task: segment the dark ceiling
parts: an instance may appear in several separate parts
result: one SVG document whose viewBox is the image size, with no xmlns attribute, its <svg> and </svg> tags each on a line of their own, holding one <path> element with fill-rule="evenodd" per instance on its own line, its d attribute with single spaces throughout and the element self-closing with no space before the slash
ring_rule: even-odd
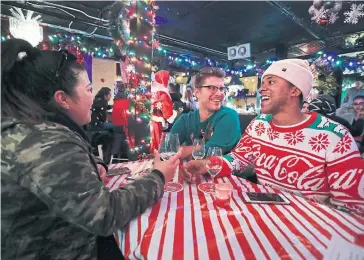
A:
<svg viewBox="0 0 364 260">
<path fill-rule="evenodd" d="M 244 43 L 251 43 L 252 49 L 252 55 L 261 60 L 274 55 L 277 44 L 282 44 L 290 46 L 289 55 L 294 56 L 306 55 L 317 50 L 311 46 L 319 48 L 325 47 L 337 52 L 347 52 L 342 45 L 343 36 L 355 32 L 364 31 L 364 18 L 360 19 L 356 25 L 344 23 L 342 12 L 349 9 L 350 4 L 345 2 L 339 18 L 335 23 L 322 28 L 311 20 L 308 10 L 313 1 L 195 1 L 156 1 L 159 8 L 157 15 L 167 21 L 157 27 L 157 32 L 160 36 L 161 43 L 187 48 L 163 36 L 171 37 L 182 41 L 191 43 L 225 53 L 227 47 Z M 108 36 L 107 23 L 93 18 L 106 18 L 106 9 L 114 3 L 107 1 L 44 1 L 40 2 L 36 1 L 6 2 L 2 1 L 2 14 L 9 15 L 9 6 L 16 6 L 37 11 L 42 14 L 43 22 L 79 30 L 90 32 L 94 31 L 96 25 L 98 29 L 94 33 L 100 35 Z M 65 6 L 82 10 L 84 13 L 65 8 L 60 8 L 53 6 L 46 7 L 47 3 Z M 301 43 L 310 43 L 302 48 Z"/>
<path fill-rule="evenodd" d="M 241 43 L 250 42 L 257 50 L 272 47 L 279 42 L 291 44 L 301 43 L 315 39 L 306 29 L 296 23 L 290 18 L 283 14 L 282 11 L 269 1 L 248 1 L 234 2 L 226 1 L 204 2 L 168 2 L 164 1 L 159 3 L 160 9 L 158 15 L 168 19 L 167 23 L 159 27 L 159 33 L 168 35 L 172 35 L 181 38 L 222 51 L 226 51 L 226 47 Z M 295 15 L 298 19 L 302 19 L 303 26 L 312 30 L 322 40 L 330 36 L 338 34 L 345 34 L 359 31 L 364 29 L 364 19 L 361 19 L 358 24 L 354 25 L 343 24 L 343 19 L 338 20 L 335 24 L 323 28 L 315 23 L 311 23 L 310 17 L 307 10 L 313 3 L 309 1 L 283 1 L 282 4 Z"/>
</svg>

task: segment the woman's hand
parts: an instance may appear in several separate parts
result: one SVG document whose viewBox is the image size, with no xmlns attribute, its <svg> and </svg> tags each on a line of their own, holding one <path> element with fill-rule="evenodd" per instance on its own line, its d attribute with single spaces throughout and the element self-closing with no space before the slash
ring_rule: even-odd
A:
<svg viewBox="0 0 364 260">
<path fill-rule="evenodd" d="M 154 163 L 154 169 L 159 170 L 164 175 L 166 183 L 173 179 L 176 170 L 179 166 L 180 162 L 181 150 L 179 150 L 177 154 L 171 157 L 166 161 L 161 161 L 160 159 L 160 155 L 158 151 L 155 151 L 154 156 L 155 156 Z"/>
<path fill-rule="evenodd" d="M 104 181 L 106 177 L 107 173 L 106 169 L 101 164 L 97 164 L 98 169 L 99 173 L 99 176 L 102 181 Z"/>
</svg>

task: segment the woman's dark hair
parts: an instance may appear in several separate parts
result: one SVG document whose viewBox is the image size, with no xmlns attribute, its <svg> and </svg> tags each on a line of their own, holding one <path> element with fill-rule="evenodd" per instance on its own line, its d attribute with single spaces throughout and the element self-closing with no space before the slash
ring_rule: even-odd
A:
<svg viewBox="0 0 364 260">
<path fill-rule="evenodd" d="M 104 98 L 105 96 L 110 94 L 111 93 L 111 89 L 107 87 L 102 87 L 98 92 L 96 96 L 94 97 L 99 98 Z"/>
<path fill-rule="evenodd" d="M 358 99 L 364 99 L 364 96 L 363 95 L 359 95 L 355 97 L 354 97 L 353 101 L 357 100 Z"/>
<path fill-rule="evenodd" d="M 53 100 L 54 93 L 60 89 L 70 96 L 74 95 L 73 90 L 77 83 L 77 76 L 79 72 L 84 70 L 84 67 L 78 63 L 76 57 L 66 51 L 44 51 L 33 47 L 26 41 L 18 39 L 13 39 L 2 43 L 1 54 L 1 103 L 2 101 L 1 112 L 3 117 L 13 117 L 19 119 L 33 121 L 39 121 L 45 118 L 48 114 L 49 108 L 55 107 Z"/>
<path fill-rule="evenodd" d="M 180 84 L 177 84 L 169 83 L 169 87 L 171 91 L 171 92 L 176 93 L 180 93 Z"/>
<path fill-rule="evenodd" d="M 127 85 L 120 81 L 117 81 L 115 85 L 115 90 L 116 90 L 115 94 L 116 93 L 114 97 L 114 100 L 121 99 L 126 99 L 127 97 Z"/>
</svg>

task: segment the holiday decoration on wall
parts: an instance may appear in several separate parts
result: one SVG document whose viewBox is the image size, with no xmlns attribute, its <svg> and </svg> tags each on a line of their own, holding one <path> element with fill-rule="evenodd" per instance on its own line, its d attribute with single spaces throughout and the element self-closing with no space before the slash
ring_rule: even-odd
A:
<svg viewBox="0 0 364 260">
<path fill-rule="evenodd" d="M 344 41 L 341 47 L 345 49 L 355 48 L 364 47 L 364 32 L 356 32 L 358 33 L 353 33 L 346 36 L 344 36 Z"/>
<path fill-rule="evenodd" d="M 339 85 L 333 72 L 333 71 L 326 72 L 328 71 L 321 69 L 323 67 L 316 66 L 316 62 L 311 65 L 311 69 L 313 73 L 314 77 L 313 88 L 315 89 L 314 92 L 317 93 L 327 95 L 336 96 L 340 86 Z"/>
<path fill-rule="evenodd" d="M 228 87 L 228 91 L 227 96 L 232 98 L 236 98 L 240 96 L 238 95 L 243 91 L 244 87 L 244 85 L 229 85 Z"/>
<path fill-rule="evenodd" d="M 152 47 L 156 49 L 160 48 L 160 42 L 158 40 L 154 40 L 152 44 Z"/>
<path fill-rule="evenodd" d="M 122 4 L 116 2 L 111 15 L 110 14 L 111 24 L 109 31 L 121 53 L 126 55 L 125 59 L 121 64 L 121 74 L 127 74 L 120 77 L 123 81 L 127 80 L 125 93 L 129 102 L 129 113 L 127 140 L 130 148 L 128 156 L 130 160 L 139 159 L 147 155 L 150 150 L 150 117 L 149 113 L 151 104 L 150 99 L 151 95 L 150 91 L 151 65 L 152 48 L 154 21 L 154 1 L 129 1 Z"/>
<path fill-rule="evenodd" d="M 201 58 L 188 54 L 177 53 L 161 46 L 154 50 L 154 58 L 153 62 L 147 55 L 144 56 L 136 55 L 135 49 L 148 49 L 153 48 L 151 42 L 159 42 L 156 39 L 152 40 L 144 35 L 134 36 L 133 41 L 132 39 L 133 44 L 123 44 L 126 55 L 129 57 L 129 63 L 140 62 L 147 68 L 151 67 L 157 63 L 160 67 L 161 60 L 165 59 L 169 65 L 180 67 L 184 70 L 198 70 L 202 67 L 218 67 L 224 70 L 227 75 L 239 75 L 259 73 L 260 76 L 266 67 L 272 63 L 275 59 L 266 60 L 267 62 L 258 67 L 258 64 L 248 64 L 245 66 L 234 67 L 232 68 L 223 60 L 205 57 Z M 78 34 L 66 32 L 55 32 L 49 28 L 49 30 L 45 31 L 43 41 L 39 44 L 39 48 L 46 50 L 51 50 L 68 49 L 82 61 L 84 55 L 87 54 L 92 57 L 111 59 L 115 59 L 120 56 L 119 48 L 116 43 L 118 41 L 112 41 L 102 46 L 98 45 L 94 39 Z M 2 42 L 12 38 L 11 34 L 6 34 L 1 36 Z M 151 80 L 149 73 L 144 73 L 143 76 Z"/>
<path fill-rule="evenodd" d="M 345 19 L 344 23 L 357 24 L 359 19 L 359 18 L 364 16 L 364 4 L 359 4 L 353 3 L 351 6 L 349 11 L 344 12 L 345 18 Z"/>
<path fill-rule="evenodd" d="M 314 0 L 312 6 L 308 10 L 308 12 L 311 16 L 311 20 L 316 22 L 319 25 L 323 27 L 327 26 L 328 24 L 332 24 L 336 22 L 339 18 L 339 13 L 343 6 L 343 1 L 338 0 L 334 1 Z M 364 16 L 364 4 L 359 4 L 355 2 L 350 4 L 350 9 L 349 9 L 343 13 L 344 17 L 344 23 L 351 24 L 357 24 L 360 18 Z"/>
<path fill-rule="evenodd" d="M 130 64 L 128 65 L 127 66 L 126 70 L 129 74 L 134 73 L 135 73 L 135 66 L 132 64 Z"/>
<path fill-rule="evenodd" d="M 160 140 L 162 135 L 162 131 L 168 128 L 169 124 L 173 123 L 178 113 L 173 109 L 173 104 L 172 99 L 169 93 L 168 85 L 170 81 L 170 76 L 169 72 L 165 70 L 162 70 L 155 73 L 155 78 L 152 84 L 151 90 L 152 92 L 152 103 L 151 114 L 152 112 L 151 121 L 151 152 L 155 149 L 159 149 Z"/>
<path fill-rule="evenodd" d="M 339 12 L 342 8 L 342 1 L 330 1 L 318 0 L 314 0 L 312 5 L 308 10 L 309 14 L 312 16 L 311 20 L 316 22 L 319 25 L 323 27 L 327 26 L 329 23 L 331 24 L 335 23 L 338 18 L 338 14 Z"/>
<path fill-rule="evenodd" d="M 38 45 L 43 39 L 43 28 L 39 24 L 41 16 L 32 17 L 34 13 L 33 11 L 27 11 L 26 17 L 20 8 L 13 8 L 9 9 L 13 16 L 9 20 L 9 29 L 11 34 L 16 38 L 25 40 L 29 42 L 34 47 Z"/>
<path fill-rule="evenodd" d="M 327 74 L 338 68 L 342 70 L 344 74 L 359 74 L 364 73 L 364 56 L 352 57 L 335 55 L 334 53 L 324 53 L 323 51 L 319 51 L 313 58 L 308 59 L 308 61 L 318 67 Z"/>
<path fill-rule="evenodd" d="M 111 36 L 114 40 L 115 43 L 118 47 L 122 55 L 125 55 L 130 36 L 130 20 L 132 17 L 128 15 L 130 4 L 131 6 L 131 1 L 127 0 L 125 1 L 117 1 L 114 3 L 107 16 L 109 23 L 108 31 Z"/>
<path fill-rule="evenodd" d="M 119 63 L 121 76 L 120 74 L 120 81 L 124 83 L 125 84 L 129 83 L 128 82 L 128 74 L 127 67 L 129 63 L 129 61 L 127 57 L 126 57 L 125 61 L 120 61 Z"/>
</svg>

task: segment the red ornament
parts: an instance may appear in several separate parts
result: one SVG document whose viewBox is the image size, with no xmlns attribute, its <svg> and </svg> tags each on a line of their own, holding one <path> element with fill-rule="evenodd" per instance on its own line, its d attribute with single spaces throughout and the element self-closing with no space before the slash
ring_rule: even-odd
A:
<svg viewBox="0 0 364 260">
<path fill-rule="evenodd" d="M 323 26 L 321 27 L 326 27 L 328 25 L 329 21 L 330 20 L 326 17 L 323 17 L 321 18 L 317 21 L 318 25 Z"/>
<path fill-rule="evenodd" d="M 49 50 L 49 48 L 46 44 L 42 44 L 42 50 Z"/>
<path fill-rule="evenodd" d="M 153 42 L 152 47 L 156 49 L 158 49 L 160 46 L 160 42 L 156 40 L 154 41 Z"/>
<path fill-rule="evenodd" d="M 139 88 L 140 76 L 139 74 L 130 73 L 130 77 L 129 81 L 131 84 L 133 88 Z"/>
<path fill-rule="evenodd" d="M 152 98 L 152 94 L 153 93 L 150 92 L 146 93 L 146 95 L 147 99 L 151 99 Z"/>
</svg>

